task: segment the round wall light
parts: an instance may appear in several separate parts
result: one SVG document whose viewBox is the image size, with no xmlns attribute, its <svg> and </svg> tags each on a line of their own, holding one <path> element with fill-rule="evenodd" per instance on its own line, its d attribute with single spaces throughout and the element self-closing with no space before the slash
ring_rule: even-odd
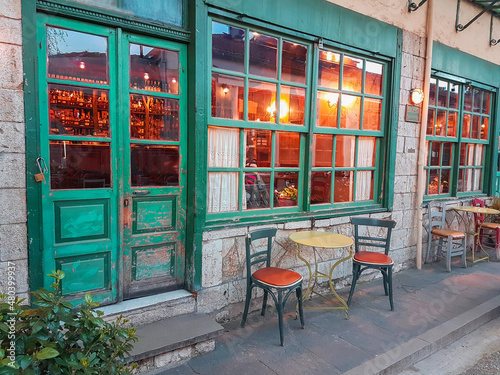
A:
<svg viewBox="0 0 500 375">
<path fill-rule="evenodd" d="M 422 89 L 413 89 L 411 92 L 411 96 L 410 96 L 412 103 L 417 104 L 423 103 L 422 102 L 424 98 L 424 94 Z"/>
</svg>

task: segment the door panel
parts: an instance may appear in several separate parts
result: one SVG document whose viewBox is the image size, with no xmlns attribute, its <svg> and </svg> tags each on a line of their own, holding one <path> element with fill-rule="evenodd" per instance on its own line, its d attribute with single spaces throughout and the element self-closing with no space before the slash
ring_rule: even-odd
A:
<svg viewBox="0 0 500 375">
<path fill-rule="evenodd" d="M 47 163 L 49 170 L 45 182 L 40 183 L 43 230 L 43 274 L 47 275 L 52 270 L 63 270 L 66 275 L 61 286 L 64 297 L 79 302 L 89 290 L 100 303 L 111 303 L 126 298 L 154 293 L 182 286 L 184 281 L 184 190 L 186 161 L 181 156 L 186 146 L 184 127 L 186 123 L 184 90 L 186 77 L 182 67 L 185 63 L 186 53 L 184 46 L 148 38 L 125 35 L 118 30 L 40 14 L 38 26 L 39 49 L 40 155 Z M 44 276 L 44 287 L 49 288 L 53 281 L 49 276 Z"/>
<path fill-rule="evenodd" d="M 124 154 L 125 170 L 129 170 L 129 178 L 124 180 L 124 191 L 123 198 L 129 206 L 124 211 L 122 241 L 124 252 L 124 299 L 177 288 L 184 284 L 184 245 L 185 199 L 184 194 L 185 179 L 186 159 L 181 156 L 186 148 L 186 101 L 184 91 L 186 84 L 185 64 L 186 54 L 184 46 L 154 39 L 130 35 L 124 35 L 122 49 L 129 54 L 128 64 L 125 64 L 123 82 L 128 82 L 129 112 L 129 122 L 122 128 L 128 130 L 124 136 L 128 152 Z"/>
</svg>

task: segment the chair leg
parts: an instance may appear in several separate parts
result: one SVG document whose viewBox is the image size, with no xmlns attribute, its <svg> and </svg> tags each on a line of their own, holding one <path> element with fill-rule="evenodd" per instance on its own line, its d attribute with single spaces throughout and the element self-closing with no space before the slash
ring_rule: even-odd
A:
<svg viewBox="0 0 500 375">
<path fill-rule="evenodd" d="M 497 227 L 495 230 L 495 247 L 496 255 L 497 259 L 500 259 L 500 227 Z"/>
<path fill-rule="evenodd" d="M 284 347 L 284 341 L 283 322 L 283 292 L 280 290 L 278 290 L 278 301 L 277 306 L 279 322 L 280 341 L 280 345 Z"/>
<path fill-rule="evenodd" d="M 461 245 L 463 250 L 462 255 L 462 260 L 464 268 L 467 268 L 466 251 L 466 246 L 465 239 L 466 238 L 462 239 Z"/>
<path fill-rule="evenodd" d="M 450 272 L 451 272 L 451 255 L 453 243 L 452 245 L 452 237 L 450 236 L 448 236 L 447 244 L 446 257 L 446 263 L 447 271 Z"/>
<path fill-rule="evenodd" d="M 267 305 L 268 291 L 266 290 L 264 290 L 263 302 L 262 306 L 261 315 L 264 316 L 265 316 L 266 307 Z"/>
<path fill-rule="evenodd" d="M 352 283 L 348 299 L 347 304 L 347 305 L 351 305 L 350 304 L 357 280 L 359 276 L 360 265 L 353 263 L 353 274 Z"/>
<path fill-rule="evenodd" d="M 302 286 L 299 286 L 296 290 L 297 299 L 298 301 L 299 315 L 301 323 L 302 329 L 304 329 L 304 319 L 303 315 L 302 296 Z"/>
<path fill-rule="evenodd" d="M 388 287 L 387 289 L 388 280 L 386 272 L 385 272 L 381 270 L 382 272 L 381 271 L 383 278 L 384 290 L 385 296 L 388 296 Z"/>
<path fill-rule="evenodd" d="M 429 236 L 428 244 L 427 248 L 427 252 L 424 261 L 424 263 L 429 263 L 429 257 L 432 244 L 432 233 L 430 233 Z"/>
<path fill-rule="evenodd" d="M 393 267 L 391 266 L 387 268 L 387 272 L 388 276 L 387 275 L 388 280 L 389 296 L 391 311 L 393 311 L 394 310 L 393 297 L 392 275 L 392 271 Z"/>
<path fill-rule="evenodd" d="M 252 286 L 248 285 L 247 286 L 247 290 L 246 294 L 245 307 L 243 316 L 241 324 L 242 329 L 245 325 L 248 313 L 250 301 L 251 299 Z"/>
</svg>

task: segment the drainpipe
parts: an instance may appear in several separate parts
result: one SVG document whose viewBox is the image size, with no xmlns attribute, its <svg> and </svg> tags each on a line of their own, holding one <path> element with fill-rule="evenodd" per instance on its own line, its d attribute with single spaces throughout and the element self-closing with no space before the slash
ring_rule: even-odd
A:
<svg viewBox="0 0 500 375">
<path fill-rule="evenodd" d="M 416 202 L 417 222 L 417 250 L 416 261 L 417 269 L 422 269 L 422 220 L 423 216 L 422 211 L 423 198 L 426 178 L 424 172 L 426 141 L 426 134 L 428 111 L 431 73 L 432 60 L 433 34 L 433 20 L 434 16 L 433 5 L 434 0 L 428 0 L 427 11 L 427 34 L 424 77 L 424 97 L 420 127 L 419 149 L 418 154 L 417 181 L 417 197 Z"/>
</svg>

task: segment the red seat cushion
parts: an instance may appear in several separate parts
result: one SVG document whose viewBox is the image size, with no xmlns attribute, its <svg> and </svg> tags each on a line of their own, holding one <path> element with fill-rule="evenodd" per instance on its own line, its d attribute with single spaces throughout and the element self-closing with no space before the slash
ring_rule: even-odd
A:
<svg viewBox="0 0 500 375">
<path fill-rule="evenodd" d="M 296 272 L 280 268 L 272 267 L 266 267 L 258 270 L 253 273 L 253 277 L 257 280 L 264 283 L 269 285 L 280 286 L 287 286 L 295 283 L 301 280 L 302 276 Z"/>
<path fill-rule="evenodd" d="M 354 259 L 359 262 L 370 264 L 383 265 L 389 265 L 393 263 L 392 259 L 388 256 L 382 253 L 366 251 L 360 251 L 354 255 Z"/>
</svg>

